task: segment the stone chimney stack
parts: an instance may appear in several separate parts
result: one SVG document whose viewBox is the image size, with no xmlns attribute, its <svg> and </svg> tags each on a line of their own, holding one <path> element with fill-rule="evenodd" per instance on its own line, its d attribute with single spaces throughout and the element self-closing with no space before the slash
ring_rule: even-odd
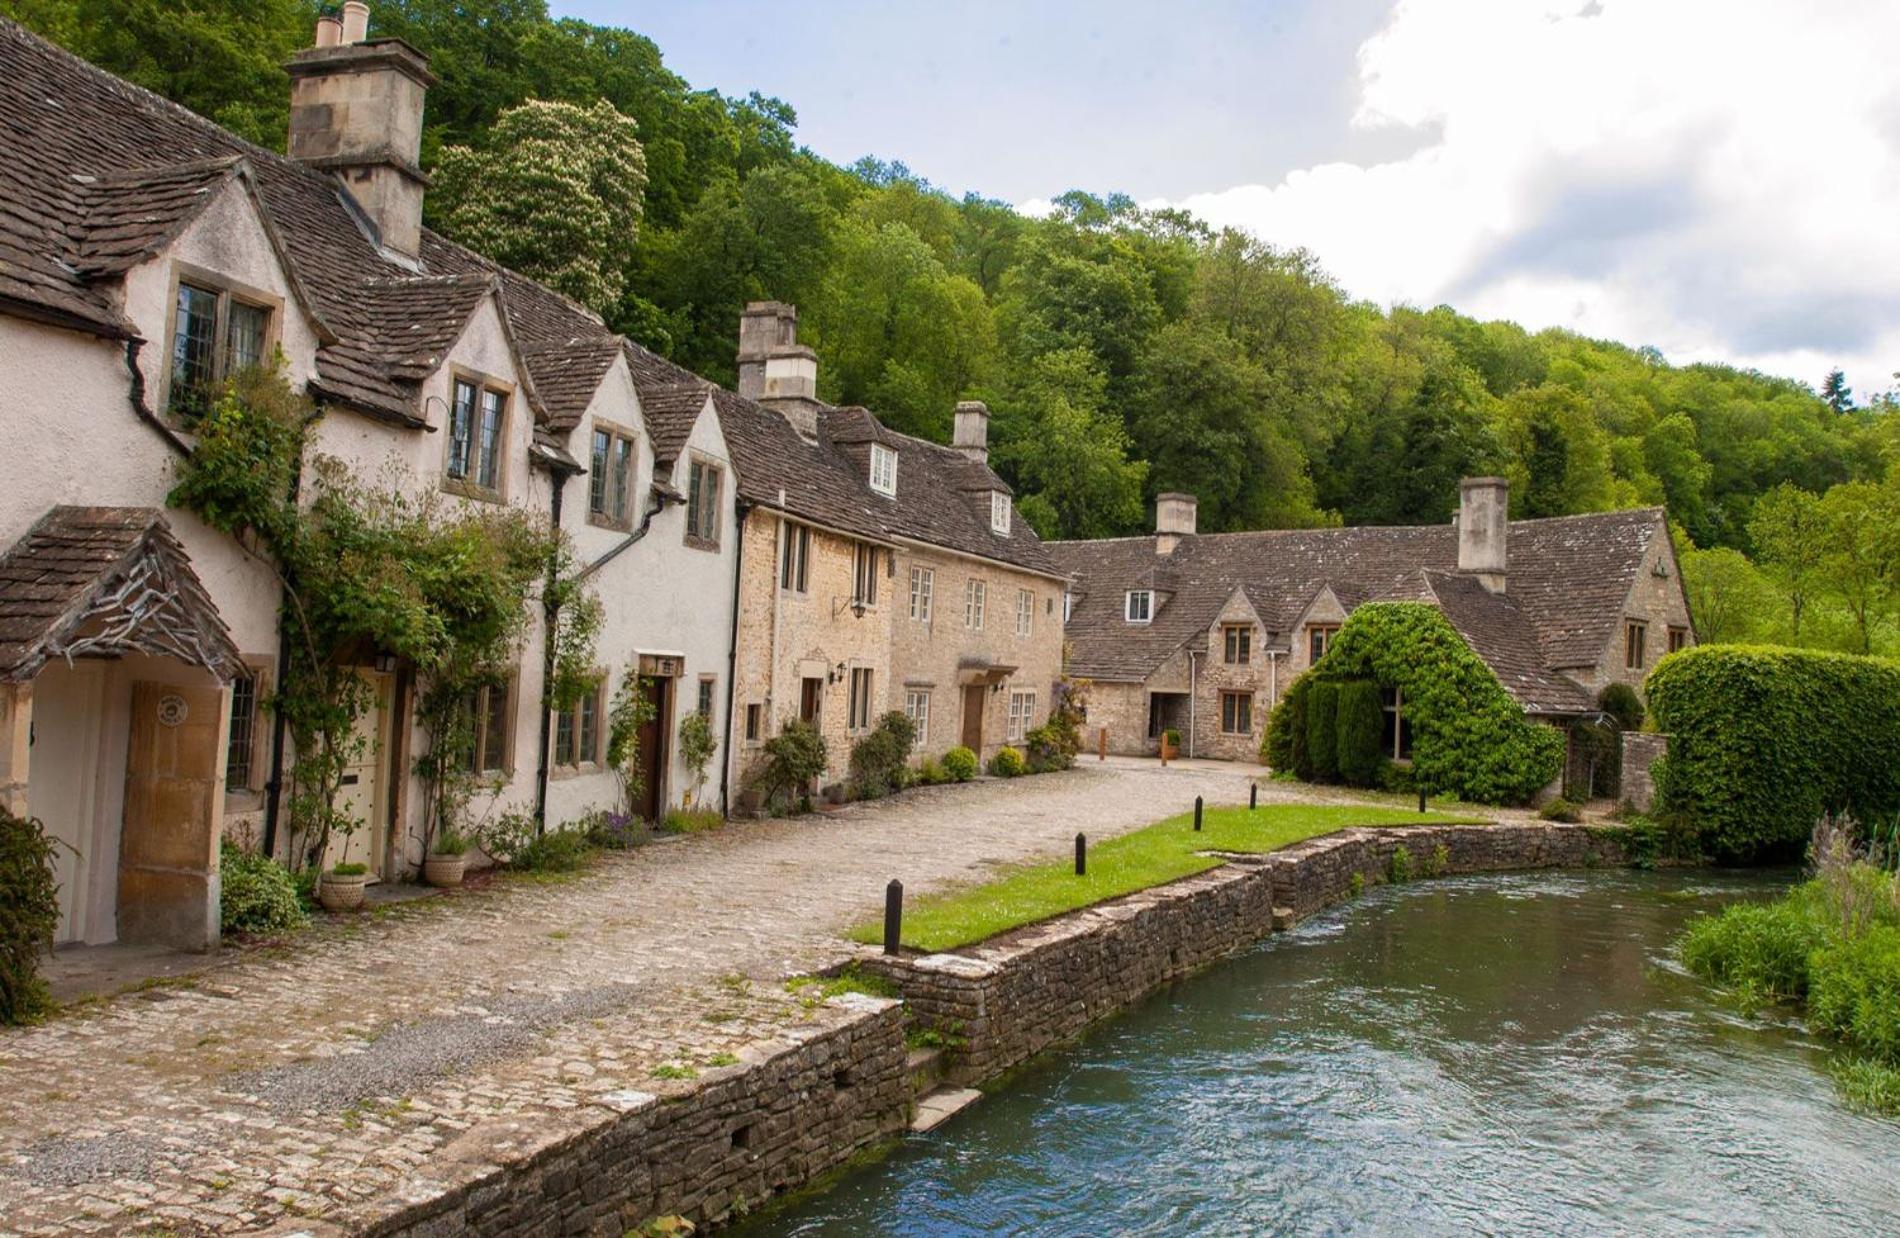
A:
<svg viewBox="0 0 1900 1238">
<path fill-rule="evenodd" d="M 1506 587 L 1509 482 L 1504 477 L 1468 477 L 1461 482 L 1459 515 L 1455 521 L 1458 535 L 1458 569 L 1473 574 L 1492 592 L 1504 592 Z"/>
<path fill-rule="evenodd" d="M 966 457 L 976 462 L 986 464 L 988 459 L 987 434 L 991 413 L 983 401 L 961 401 L 955 406 L 953 440 L 952 446 Z"/>
<path fill-rule="evenodd" d="M 749 302 L 741 316 L 738 361 L 738 393 L 782 414 L 805 439 L 816 440 L 818 412 L 822 406 L 817 396 L 818 357 L 815 351 L 796 342 L 797 308 L 782 302 Z"/>
<path fill-rule="evenodd" d="M 1193 536 L 1197 531 L 1197 515 L 1198 503 L 1195 496 L 1183 493 L 1165 493 L 1157 496 L 1156 515 L 1157 554 L 1170 555 L 1183 536 Z"/>
<path fill-rule="evenodd" d="M 317 20 L 315 46 L 295 54 L 286 67 L 292 82 L 288 152 L 292 158 L 334 173 L 375 228 L 382 247 L 412 261 L 418 256 L 425 177 L 418 165 L 425 93 L 435 81 L 425 56 L 399 39 L 367 39 L 368 7 L 358 0 L 343 4 L 340 18 L 328 10 Z"/>
</svg>

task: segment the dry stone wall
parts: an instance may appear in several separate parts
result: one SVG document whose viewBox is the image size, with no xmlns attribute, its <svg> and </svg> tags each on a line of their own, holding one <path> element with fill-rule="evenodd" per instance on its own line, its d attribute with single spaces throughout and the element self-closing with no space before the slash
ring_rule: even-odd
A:
<svg viewBox="0 0 1900 1238">
<path fill-rule="evenodd" d="M 692 1088 L 660 1096 L 633 1089 L 612 1093 L 566 1120 L 483 1125 L 426 1163 L 395 1196 L 334 1224 L 305 1223 L 295 1228 L 309 1234 L 434 1235 L 623 1234 L 656 1217 L 680 1215 L 700 1226 L 715 1225 L 781 1192 L 803 1184 L 906 1127 L 910 1100 L 902 1010 L 893 1000 L 849 994 L 833 999 L 804 1039 L 757 1046 L 742 1063 L 708 1075 Z"/>
<path fill-rule="evenodd" d="M 1264 856 L 1236 857 L 1224 867 L 1013 932 L 958 954 L 867 959 L 861 964 L 898 985 L 912 1019 L 950 1038 L 955 1047 L 945 1070 L 948 1082 L 966 1085 L 994 1077 L 1144 996 L 1154 988 L 1355 894 L 1355 888 L 1388 880 L 1396 850 L 1406 848 L 1414 875 L 1604 866 L 1627 862 L 1621 831 L 1584 826 L 1528 822 L 1523 824 L 1347 830 Z"/>
<path fill-rule="evenodd" d="M 1666 755 L 1668 748 L 1668 736 L 1645 732 L 1626 731 L 1622 733 L 1621 798 L 1638 812 L 1648 813 L 1654 805 L 1655 789 L 1652 768 L 1655 762 Z"/>
</svg>

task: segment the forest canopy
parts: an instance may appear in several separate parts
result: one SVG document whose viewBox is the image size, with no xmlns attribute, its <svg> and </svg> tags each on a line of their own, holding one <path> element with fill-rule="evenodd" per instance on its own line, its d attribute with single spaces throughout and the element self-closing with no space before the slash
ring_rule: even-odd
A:
<svg viewBox="0 0 1900 1238">
<path fill-rule="evenodd" d="M 733 380 L 738 316 L 746 300 L 778 299 L 799 305 L 802 340 L 819 350 L 821 396 L 873 408 L 896 430 L 946 440 L 957 399 L 989 401 L 995 462 L 1044 537 L 1087 537 L 1143 532 L 1154 493 L 1196 493 L 1203 531 L 1342 523 L 1434 523 L 1450 517 L 1461 475 L 1504 473 L 1518 519 L 1666 503 L 1704 638 L 1795 641 L 1856 650 L 1893 648 L 1900 601 L 1900 484 L 1890 470 L 1900 444 L 1892 393 L 1855 394 L 1838 372 L 1807 383 L 1718 365 L 1671 366 L 1653 349 L 1469 318 L 1446 306 L 1384 308 L 1350 298 L 1293 237 L 1262 240 L 1110 193 L 1068 192 L 1039 219 L 977 194 L 953 197 L 899 162 L 831 163 L 797 144 L 795 109 L 778 99 L 692 88 L 641 34 L 550 16 L 544 0 L 378 0 L 371 35 L 402 37 L 427 53 L 441 82 L 429 93 L 422 161 L 438 178 L 427 205 L 430 226 L 588 301 L 615 329 L 719 382 Z M 282 150 L 289 105 L 283 61 L 309 42 L 316 6 L 304 0 L 0 0 L 0 12 L 262 144 Z M 498 183 L 585 198 L 585 212 L 481 190 Z"/>
</svg>

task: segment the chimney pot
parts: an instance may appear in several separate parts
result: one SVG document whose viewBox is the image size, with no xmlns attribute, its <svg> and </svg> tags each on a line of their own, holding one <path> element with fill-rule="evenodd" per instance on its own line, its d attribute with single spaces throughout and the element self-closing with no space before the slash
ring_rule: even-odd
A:
<svg viewBox="0 0 1900 1238">
<path fill-rule="evenodd" d="M 343 28 L 342 21 L 337 12 L 327 9 L 318 16 L 315 33 L 315 47 L 320 48 L 332 48 L 341 45 Z"/>
<path fill-rule="evenodd" d="M 341 43 L 346 44 L 356 44 L 366 40 L 369 15 L 369 6 L 361 0 L 348 0 L 342 5 L 341 22 Z"/>
<path fill-rule="evenodd" d="M 1502 476 L 1464 478 L 1460 485 L 1460 507 L 1456 521 L 1459 571 L 1474 574 L 1486 588 L 1494 592 L 1505 592 L 1509 530 L 1508 512 L 1509 482 Z"/>
<path fill-rule="evenodd" d="M 990 411 L 984 401 L 960 401 L 955 408 L 952 446 L 973 461 L 988 464 L 987 436 Z"/>
<path fill-rule="evenodd" d="M 1158 494 L 1156 502 L 1157 553 L 1170 555 L 1182 537 L 1194 535 L 1197 531 L 1198 500 L 1194 495 L 1176 492 Z"/>
</svg>

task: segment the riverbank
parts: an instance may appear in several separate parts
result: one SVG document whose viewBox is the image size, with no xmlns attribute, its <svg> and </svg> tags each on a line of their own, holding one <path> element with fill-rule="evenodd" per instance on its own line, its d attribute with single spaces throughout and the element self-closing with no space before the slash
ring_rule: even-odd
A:
<svg viewBox="0 0 1900 1238">
<path fill-rule="evenodd" d="M 1195 975 L 1182 978 L 1025 1065 L 953 1122 L 785 1209 L 738 1228 L 736 1238 L 1004 1233 L 1465 1233 L 1693 1235 L 1714 1231 L 1853 1235 L 1888 1231 L 1900 1209 L 1900 1126 L 1851 1113 L 1826 1078 L 1827 1048 L 1790 1023 L 1743 1021 L 1674 959 L 1674 939 L 1700 913 L 1774 895 L 1787 875 L 1702 869 L 1609 870 L 1462 876 L 1370 889 Z"/>
</svg>

